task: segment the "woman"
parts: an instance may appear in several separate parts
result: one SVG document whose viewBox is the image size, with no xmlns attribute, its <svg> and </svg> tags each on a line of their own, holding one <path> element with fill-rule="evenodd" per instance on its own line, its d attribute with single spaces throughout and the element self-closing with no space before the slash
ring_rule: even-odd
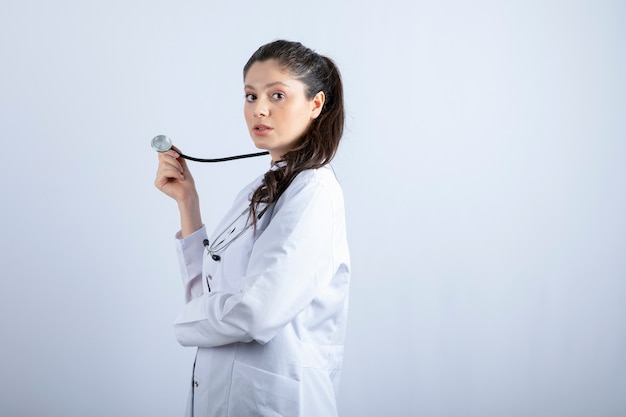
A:
<svg viewBox="0 0 626 417">
<path fill-rule="evenodd" d="M 160 154 L 155 186 L 178 202 L 182 227 L 177 236 L 177 247 L 187 303 L 175 322 L 176 337 L 183 346 L 198 346 L 187 413 L 193 416 L 335 416 L 337 391 L 344 344 L 350 271 L 342 192 L 329 164 L 335 153 L 343 131 L 344 115 L 342 86 L 339 72 L 333 62 L 298 43 L 280 40 L 264 45 L 255 52 L 244 67 L 245 119 L 255 146 L 269 151 L 272 161 L 271 169 L 242 190 L 214 233 L 208 238 L 201 220 L 198 196 L 191 174 L 184 160 L 173 150 Z"/>
</svg>

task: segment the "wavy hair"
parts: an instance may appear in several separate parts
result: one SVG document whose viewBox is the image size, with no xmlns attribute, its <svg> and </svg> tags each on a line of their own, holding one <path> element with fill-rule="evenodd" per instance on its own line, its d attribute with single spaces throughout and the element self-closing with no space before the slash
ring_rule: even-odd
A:
<svg viewBox="0 0 626 417">
<path fill-rule="evenodd" d="M 297 42 L 278 40 L 261 46 L 251 57 L 243 68 L 244 80 L 252 64 L 274 59 L 281 69 L 288 72 L 291 76 L 304 83 L 306 99 L 311 100 L 322 90 L 325 95 L 325 101 L 320 115 L 312 121 L 305 133 L 297 140 L 294 148 L 283 155 L 284 164 L 279 164 L 266 173 L 261 184 L 253 193 L 250 200 L 250 216 L 256 228 L 256 223 L 270 204 L 275 203 L 297 175 L 304 170 L 319 168 L 329 163 L 335 155 L 343 133 L 345 114 L 343 99 L 343 89 L 340 72 L 334 62 L 328 57 L 321 55 Z"/>
</svg>

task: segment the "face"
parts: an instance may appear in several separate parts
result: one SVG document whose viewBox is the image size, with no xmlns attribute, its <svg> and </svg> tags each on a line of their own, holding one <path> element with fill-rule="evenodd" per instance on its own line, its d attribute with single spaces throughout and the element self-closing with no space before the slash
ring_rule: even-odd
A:
<svg viewBox="0 0 626 417">
<path fill-rule="evenodd" d="M 285 153 L 292 149 L 314 119 L 319 116 L 324 102 L 324 92 L 319 92 L 312 100 L 307 99 L 305 92 L 306 87 L 304 83 L 292 77 L 289 73 L 282 70 L 274 60 L 256 61 L 249 69 L 245 77 L 244 84 L 245 97 L 244 114 L 250 134 L 257 148 L 268 150 L 274 161 L 280 160 Z"/>
</svg>

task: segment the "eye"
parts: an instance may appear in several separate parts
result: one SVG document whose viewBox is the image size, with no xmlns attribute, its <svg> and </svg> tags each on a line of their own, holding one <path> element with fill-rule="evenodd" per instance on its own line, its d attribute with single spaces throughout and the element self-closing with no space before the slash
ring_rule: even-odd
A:
<svg viewBox="0 0 626 417">
<path fill-rule="evenodd" d="M 256 96 L 253 94 L 250 93 L 245 95 L 245 100 L 248 102 L 252 102 L 256 100 Z"/>
<path fill-rule="evenodd" d="M 285 98 L 285 95 L 282 93 L 276 92 L 278 93 L 273 93 L 271 97 L 274 100 L 281 100 Z"/>
</svg>

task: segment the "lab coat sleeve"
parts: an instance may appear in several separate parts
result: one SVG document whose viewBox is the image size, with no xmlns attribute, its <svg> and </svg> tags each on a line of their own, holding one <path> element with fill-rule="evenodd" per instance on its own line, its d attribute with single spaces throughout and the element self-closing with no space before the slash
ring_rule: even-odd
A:
<svg viewBox="0 0 626 417">
<path fill-rule="evenodd" d="M 183 285 L 185 300 L 187 302 L 194 298 L 201 296 L 203 292 L 201 276 L 202 276 L 202 262 L 204 246 L 203 242 L 207 235 L 204 225 L 200 229 L 182 239 L 180 230 L 176 235 L 176 246 Z"/>
<path fill-rule="evenodd" d="M 336 270 L 333 253 L 333 231 L 336 211 L 334 195 L 323 183 L 315 180 L 292 183 L 277 203 L 270 223 L 256 241 L 249 260 L 246 275 L 243 279 L 243 287 L 240 293 L 211 292 L 191 300 L 176 320 L 175 328 L 178 341 L 185 346 L 213 347 L 231 343 L 256 341 L 263 344 L 270 340 L 311 303 L 321 288 L 329 283 Z"/>
</svg>

